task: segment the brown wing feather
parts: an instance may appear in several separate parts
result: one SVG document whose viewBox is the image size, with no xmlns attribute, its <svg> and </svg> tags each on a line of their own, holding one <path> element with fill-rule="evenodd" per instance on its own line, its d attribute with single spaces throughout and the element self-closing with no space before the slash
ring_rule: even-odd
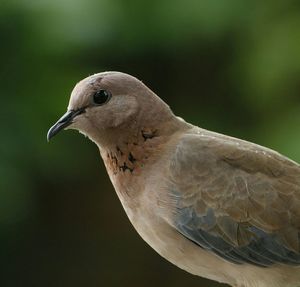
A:
<svg viewBox="0 0 300 287">
<path fill-rule="evenodd" d="M 177 210 L 181 210 L 191 207 L 199 218 L 199 227 L 213 235 L 222 237 L 225 241 L 235 246 L 242 246 L 247 244 L 257 235 L 248 227 L 255 227 L 267 233 L 276 235 L 288 249 L 299 253 L 300 208 L 300 165 L 273 151 L 257 145 L 240 140 L 199 129 L 195 133 L 184 136 L 178 145 L 170 167 L 171 179 L 172 184 L 177 192 L 178 203 Z M 209 209 L 213 210 L 213 218 L 208 219 L 208 213 Z"/>
</svg>

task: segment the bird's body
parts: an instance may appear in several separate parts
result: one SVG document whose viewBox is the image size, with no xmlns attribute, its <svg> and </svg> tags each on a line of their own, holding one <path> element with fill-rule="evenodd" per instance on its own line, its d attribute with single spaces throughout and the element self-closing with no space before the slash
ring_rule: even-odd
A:
<svg viewBox="0 0 300 287">
<path fill-rule="evenodd" d="M 131 222 L 137 231 L 146 242 L 161 255 L 179 267 L 193 274 L 230 284 L 234 286 L 289 286 L 286 282 L 294 278 L 296 282 L 300 282 L 300 269 L 294 266 L 275 266 L 271 264 L 265 268 L 249 264 L 242 264 L 230 263 L 223 259 L 191 242 L 191 240 L 179 233 L 175 217 L 178 213 L 176 205 L 176 195 L 172 189 L 176 176 L 172 179 L 165 176 L 177 169 L 176 156 L 176 150 L 180 149 L 182 144 L 184 148 L 189 148 L 188 144 L 183 143 L 187 140 L 195 141 L 197 145 L 204 145 L 213 140 L 219 139 L 222 145 L 225 139 L 234 146 L 245 145 L 245 142 L 187 125 L 187 129 L 183 128 L 183 132 L 172 136 L 167 142 L 163 141 L 164 150 L 161 150 L 159 139 L 156 143 L 152 141 L 146 142 L 141 141 L 138 145 L 129 144 L 130 148 L 112 148 L 113 164 L 126 162 L 130 154 L 134 154 L 134 148 L 148 150 L 142 145 L 153 145 L 154 150 L 160 150 L 159 155 L 149 166 L 145 160 L 145 173 L 127 170 L 123 172 L 122 168 L 112 168 L 111 156 L 102 155 L 110 177 L 125 210 Z M 185 178 L 192 186 L 185 189 L 187 206 L 192 206 L 195 201 L 200 201 L 201 197 L 198 185 L 190 176 L 192 165 L 187 161 L 184 170 L 177 171 L 179 175 L 186 172 Z M 265 148 L 253 144 L 247 143 L 249 150 L 245 150 L 244 157 L 251 148 L 256 156 L 266 157 L 266 162 L 269 157 L 288 162 L 294 167 L 294 164 L 278 154 Z M 218 203 L 218 196 L 222 197 L 223 193 L 212 195 L 211 201 L 215 201 L 216 211 Z M 204 176 L 205 170 L 211 167 L 203 166 L 203 172 L 200 166 L 197 170 L 199 177 Z M 132 169 L 138 168 L 138 163 L 127 161 L 127 166 Z M 224 149 L 221 153 L 224 157 L 235 156 Z M 238 230 L 236 233 L 231 235 L 239 245 Z M 250 217 L 245 216 L 244 222 L 251 221 Z M 228 198 L 229 204 L 233 204 L 233 198 Z M 213 181 L 219 179 L 216 177 L 209 180 Z M 245 162 L 250 163 L 249 159 L 245 158 Z M 251 192 L 249 189 L 243 192 Z M 285 220 L 282 227 L 285 228 Z M 159 168 L 160 174 L 156 173 Z M 271 221 L 277 218 L 270 218 Z M 292 282 L 290 286 L 295 286 Z M 210 152 L 206 149 L 205 153 Z M 217 186 L 218 189 L 223 187 Z"/>
<path fill-rule="evenodd" d="M 113 72 L 94 75 L 80 82 L 73 91 L 67 115 L 58 122 L 50 131 L 50 137 L 68 122 L 71 128 L 78 129 L 89 136 L 98 146 L 113 185 L 132 224 L 144 240 L 162 256 L 179 267 L 191 273 L 233 286 L 246 287 L 284 286 L 293 287 L 300 286 L 300 165 L 269 149 L 244 141 L 198 128 L 173 115 L 169 107 L 144 85 L 135 78 L 125 74 Z M 103 105 L 91 104 L 91 97 L 100 91 L 109 91 L 111 99 Z"/>
</svg>

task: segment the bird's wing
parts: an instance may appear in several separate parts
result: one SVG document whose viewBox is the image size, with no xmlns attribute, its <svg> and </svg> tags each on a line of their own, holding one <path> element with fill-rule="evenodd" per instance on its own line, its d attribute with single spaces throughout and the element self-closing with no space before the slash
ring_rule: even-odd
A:
<svg viewBox="0 0 300 287">
<path fill-rule="evenodd" d="M 222 257 L 234 263 L 242 263 L 246 262 L 262 266 L 267 266 L 277 263 L 300 265 L 300 165 L 273 151 L 263 147 L 240 140 L 199 129 L 197 133 L 185 135 L 180 141 L 170 164 L 169 191 L 172 198 L 174 215 L 173 219 L 174 225 L 180 233 L 201 247 L 212 251 Z"/>
</svg>

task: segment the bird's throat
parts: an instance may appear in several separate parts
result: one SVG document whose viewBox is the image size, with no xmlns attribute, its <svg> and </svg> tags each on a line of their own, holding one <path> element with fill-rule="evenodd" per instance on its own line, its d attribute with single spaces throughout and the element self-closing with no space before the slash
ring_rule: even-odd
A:
<svg viewBox="0 0 300 287">
<path fill-rule="evenodd" d="M 163 141 L 163 137 L 159 136 L 158 130 L 146 129 L 141 129 L 138 135 L 130 139 L 124 140 L 114 144 L 103 150 L 101 150 L 101 154 L 104 161 L 109 174 L 113 174 L 115 176 L 125 174 L 132 175 L 139 174 L 146 167 L 148 163 L 154 160 L 155 154 L 155 150 L 157 150 Z"/>
</svg>

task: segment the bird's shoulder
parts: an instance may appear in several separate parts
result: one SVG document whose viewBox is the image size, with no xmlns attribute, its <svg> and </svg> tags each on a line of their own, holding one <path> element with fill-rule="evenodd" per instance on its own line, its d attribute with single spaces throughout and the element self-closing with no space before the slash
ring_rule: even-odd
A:
<svg viewBox="0 0 300 287">
<path fill-rule="evenodd" d="M 243 140 L 198 128 L 195 128 L 184 134 L 177 143 L 175 153 L 172 159 L 177 166 L 181 166 L 184 170 L 186 165 L 194 167 L 197 165 L 199 169 L 203 163 L 211 166 L 219 164 L 223 162 L 237 170 L 242 170 L 249 173 L 261 173 L 270 177 L 279 177 L 288 174 L 291 179 L 297 180 L 297 183 L 300 184 L 300 165 L 297 163 L 275 151 L 265 147 Z"/>
</svg>

